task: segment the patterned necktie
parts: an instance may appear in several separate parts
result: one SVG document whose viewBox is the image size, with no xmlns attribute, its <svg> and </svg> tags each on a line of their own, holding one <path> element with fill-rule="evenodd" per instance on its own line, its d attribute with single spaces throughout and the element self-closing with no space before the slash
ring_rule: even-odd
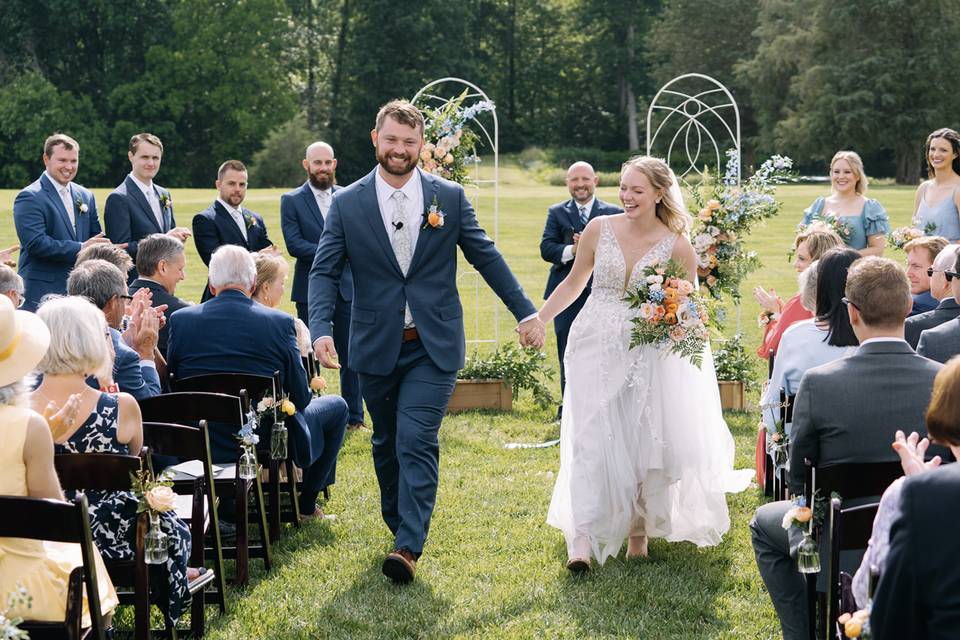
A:
<svg viewBox="0 0 960 640">
<path fill-rule="evenodd" d="M 587 224 L 589 217 L 585 206 L 581 205 L 577 208 L 579 208 L 579 216 L 581 221 L 584 226 Z"/>
<path fill-rule="evenodd" d="M 395 255 L 404 276 L 406 276 L 412 259 L 413 250 L 409 226 L 406 213 L 406 196 L 402 191 L 396 190 L 391 197 L 394 202 L 394 210 L 392 218 L 393 233 L 391 234 L 393 247 Z M 408 304 L 406 304 L 404 314 L 404 327 L 412 326 L 413 322 L 412 315 Z"/>
</svg>

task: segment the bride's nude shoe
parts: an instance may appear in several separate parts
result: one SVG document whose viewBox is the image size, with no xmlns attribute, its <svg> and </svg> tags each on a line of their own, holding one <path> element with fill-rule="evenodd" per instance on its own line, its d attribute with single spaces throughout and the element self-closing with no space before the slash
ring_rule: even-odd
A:
<svg viewBox="0 0 960 640">
<path fill-rule="evenodd" d="M 578 536 L 574 542 L 572 551 L 574 555 L 570 555 L 566 564 L 566 568 L 574 574 L 579 575 L 585 573 L 591 569 L 591 560 L 590 545 L 588 539 L 582 536 Z"/>
<path fill-rule="evenodd" d="M 576 575 L 580 575 L 588 572 L 591 568 L 591 562 L 589 558 L 583 558 L 571 557 L 566 564 L 566 568 L 572 573 Z"/>
<path fill-rule="evenodd" d="M 626 558 L 630 560 L 640 558 L 645 558 L 649 557 L 648 548 L 648 538 L 645 536 L 630 536 L 627 549 Z"/>
</svg>

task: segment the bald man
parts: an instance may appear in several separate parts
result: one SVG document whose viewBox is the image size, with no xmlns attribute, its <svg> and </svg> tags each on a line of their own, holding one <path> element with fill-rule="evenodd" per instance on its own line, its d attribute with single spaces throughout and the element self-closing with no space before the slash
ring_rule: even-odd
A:
<svg viewBox="0 0 960 640">
<path fill-rule="evenodd" d="M 308 277 L 327 214 L 338 188 L 335 183 L 337 162 L 333 148 L 325 142 L 317 141 L 307 146 L 302 164 L 308 179 L 301 187 L 281 196 L 281 226 L 287 250 L 296 260 L 291 297 L 296 307 L 298 317 L 309 327 L 308 306 Z M 363 425 L 363 409 L 358 374 L 348 366 L 348 342 L 353 286 L 352 272 L 348 263 L 342 272 L 334 318 L 333 336 L 340 363 L 341 394 L 348 404 L 349 409 L 348 428 L 354 429 Z"/>
<path fill-rule="evenodd" d="M 594 196 L 599 179 L 591 165 L 582 161 L 572 164 L 567 171 L 565 181 L 572 199 L 550 206 L 540 246 L 541 258 L 551 264 L 543 299 L 548 298 L 555 288 L 569 274 L 575 256 L 580 235 L 589 220 L 598 216 L 621 213 L 622 209 L 602 201 Z M 554 320 L 560 366 L 561 394 L 565 388 L 565 371 L 563 362 L 568 333 L 573 321 L 585 302 L 590 292 L 589 282 L 582 295 Z M 562 403 L 558 410 L 557 418 L 561 419 Z"/>
</svg>

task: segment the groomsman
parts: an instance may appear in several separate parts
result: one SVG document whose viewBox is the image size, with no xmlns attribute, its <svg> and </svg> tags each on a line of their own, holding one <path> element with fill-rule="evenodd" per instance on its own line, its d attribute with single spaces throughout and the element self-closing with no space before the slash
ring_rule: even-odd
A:
<svg viewBox="0 0 960 640">
<path fill-rule="evenodd" d="M 244 164 L 236 160 L 228 160 L 219 167 L 215 185 L 220 195 L 211 206 L 194 216 L 192 224 L 195 243 L 199 254 L 204 264 L 209 265 L 212 254 L 221 246 L 230 244 L 244 247 L 249 251 L 260 251 L 266 249 L 276 250 L 268 236 L 263 218 L 258 214 L 242 207 L 248 184 L 248 173 Z M 202 302 L 212 297 L 208 286 L 203 293 Z"/>
<path fill-rule="evenodd" d="M 14 222 L 21 247 L 18 269 L 25 285 L 25 310 L 35 311 L 42 297 L 48 294 L 65 294 L 68 274 L 73 267 L 78 253 L 83 247 L 110 241 L 103 237 L 93 194 L 85 188 L 72 182 L 77 173 L 79 164 L 79 144 L 71 137 L 58 133 L 46 138 L 43 149 L 43 160 L 46 170 L 38 179 L 19 193 L 14 201 L 13 214 Z"/>
<path fill-rule="evenodd" d="M 155 135 L 148 133 L 138 133 L 131 138 L 128 147 L 128 158 L 131 164 L 131 171 L 125 179 L 107 198 L 105 205 L 104 225 L 106 233 L 114 242 L 127 243 L 126 249 L 132 260 L 136 261 L 139 241 L 154 233 L 168 233 L 183 243 L 191 235 L 188 229 L 176 226 L 172 199 L 169 191 L 153 182 L 161 166 L 163 147 L 161 140 Z M 138 275 L 135 267 L 128 275 L 128 282 L 132 282 Z"/>
<path fill-rule="evenodd" d="M 621 213 L 622 209 L 602 201 L 594 196 L 599 179 L 591 165 L 580 160 L 568 168 L 565 181 L 572 199 L 550 206 L 540 245 L 541 257 L 551 265 L 544 295 L 545 300 L 569 273 L 572 267 L 581 233 L 590 219 L 599 216 Z M 560 368 L 561 395 L 565 388 L 564 354 L 569 330 L 590 292 L 589 282 L 580 297 L 554 319 Z M 562 403 L 557 414 L 558 420 L 562 413 Z"/>
<path fill-rule="evenodd" d="M 333 148 L 325 142 L 317 141 L 307 147 L 303 164 L 308 179 L 301 187 L 282 195 L 280 208 L 282 231 L 288 252 L 296 259 L 291 299 L 295 303 L 298 317 L 309 326 L 308 302 L 308 277 L 327 215 L 333 200 L 333 195 L 339 188 L 335 183 L 336 160 Z M 341 274 L 333 322 L 333 335 L 335 346 L 340 357 L 340 372 L 341 394 L 349 406 L 348 429 L 363 427 L 363 404 L 357 372 L 348 366 L 348 342 L 353 294 L 353 281 L 349 263 L 347 263 Z"/>
</svg>

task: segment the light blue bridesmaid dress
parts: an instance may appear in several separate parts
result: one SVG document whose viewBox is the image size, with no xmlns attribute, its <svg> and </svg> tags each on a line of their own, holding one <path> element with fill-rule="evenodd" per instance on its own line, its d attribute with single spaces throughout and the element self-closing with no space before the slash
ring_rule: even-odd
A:
<svg viewBox="0 0 960 640">
<path fill-rule="evenodd" d="M 867 248 L 869 236 L 880 234 L 889 234 L 890 228 L 887 214 L 883 206 L 875 199 L 867 199 L 859 215 L 845 216 L 836 216 L 836 218 L 846 226 L 849 232 L 846 245 L 857 250 Z M 822 218 L 825 201 L 825 197 L 818 197 L 804 212 L 802 224 L 807 225 L 816 220 Z"/>
<path fill-rule="evenodd" d="M 926 192 L 921 199 L 916 216 L 916 226 L 928 235 L 939 235 L 953 242 L 960 240 L 960 214 L 954 201 L 955 190 L 932 207 L 926 203 Z M 933 229 L 928 232 L 928 227 L 932 225 Z"/>
</svg>

